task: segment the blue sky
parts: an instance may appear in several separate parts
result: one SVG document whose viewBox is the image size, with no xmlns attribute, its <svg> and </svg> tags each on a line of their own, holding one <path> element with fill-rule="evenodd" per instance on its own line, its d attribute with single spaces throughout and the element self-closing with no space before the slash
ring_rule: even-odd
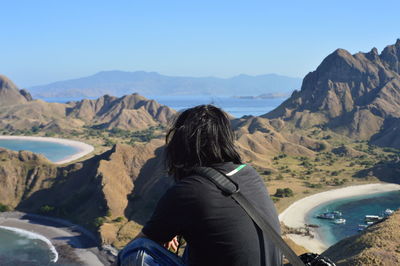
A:
<svg viewBox="0 0 400 266">
<path fill-rule="evenodd" d="M 73 1 L 41 1 L 22 0 L 18 1 L 1 1 L 0 27 L 3 38 L 0 42 L 1 67 L 0 73 L 9 76 L 19 87 L 24 87 L 90 75 L 102 70 L 155 71 L 165 75 L 186 76 L 207 76 L 228 77 L 243 73 L 251 75 L 274 73 L 290 76 L 301 77 L 316 68 L 322 59 L 337 48 L 344 48 L 353 53 L 360 51 L 365 52 L 376 46 L 380 52 L 386 45 L 393 44 L 400 35 L 399 19 L 400 1 L 337 0 L 301 1 L 222 1 L 176 1 L 172 0 L 162 1 L 149 0 L 145 1 Z"/>
</svg>

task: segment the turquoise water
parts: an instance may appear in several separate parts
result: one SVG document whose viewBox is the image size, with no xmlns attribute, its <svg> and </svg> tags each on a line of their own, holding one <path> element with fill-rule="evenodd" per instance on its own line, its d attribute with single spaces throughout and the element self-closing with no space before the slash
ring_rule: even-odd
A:
<svg viewBox="0 0 400 266">
<path fill-rule="evenodd" d="M 360 196 L 334 201 L 333 202 L 321 205 L 313 209 L 307 214 L 306 221 L 309 224 L 318 224 L 320 227 L 316 229 L 323 242 L 330 246 L 347 237 L 354 235 L 358 233 L 358 224 L 364 224 L 364 219 L 365 215 L 376 215 L 383 216 L 383 212 L 388 208 L 394 210 L 400 208 L 400 191 L 392 191 L 383 193 Z M 327 220 L 315 218 L 316 214 L 336 210 L 342 212 L 342 218 L 346 219 L 346 224 L 334 224 L 331 220 Z"/>
<path fill-rule="evenodd" d="M 272 110 L 281 104 L 287 97 L 267 99 L 242 99 L 226 96 L 207 96 L 203 95 L 173 96 L 163 96 L 145 95 L 146 98 L 153 99 L 162 104 L 179 111 L 185 109 L 198 105 L 205 104 L 213 104 L 223 109 L 235 117 L 239 118 L 245 115 L 250 115 L 257 116 L 265 114 Z M 57 102 L 64 103 L 70 101 L 78 101 L 82 98 L 41 98 L 48 102 Z"/>
<path fill-rule="evenodd" d="M 18 140 L 0 139 L 0 147 L 16 151 L 25 150 L 40 154 L 42 154 L 51 161 L 54 162 L 60 161 L 80 151 L 77 148 L 57 143 L 41 141 L 31 140 Z"/>
<path fill-rule="evenodd" d="M 55 265 L 54 261 L 55 255 L 49 248 L 48 244 L 44 241 L 36 238 L 34 234 L 26 234 L 21 231 L 20 233 L 0 228 L 0 265 Z"/>
</svg>

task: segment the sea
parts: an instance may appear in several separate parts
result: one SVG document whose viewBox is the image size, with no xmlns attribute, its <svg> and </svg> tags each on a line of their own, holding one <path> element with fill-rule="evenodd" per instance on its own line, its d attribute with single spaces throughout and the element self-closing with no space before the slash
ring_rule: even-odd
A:
<svg viewBox="0 0 400 266">
<path fill-rule="evenodd" d="M 58 254 L 55 248 L 48 239 L 38 234 L 28 231 L 16 228 L 0 226 L 0 265 L 55 265 L 58 260 Z"/>
<path fill-rule="evenodd" d="M 329 246 L 330 246 L 347 237 L 360 233 L 360 231 L 358 231 L 359 225 L 365 225 L 365 215 L 373 215 L 384 216 L 384 211 L 387 209 L 396 210 L 400 208 L 400 190 L 395 191 L 359 196 L 337 200 L 321 205 L 313 209 L 307 214 L 306 223 L 318 225 L 317 232 L 322 241 Z M 315 216 L 328 211 L 340 211 L 342 214 L 342 218 L 346 219 L 345 224 L 336 224 L 331 220 L 319 219 Z"/>
<path fill-rule="evenodd" d="M 191 107 L 203 104 L 212 104 L 221 108 L 233 116 L 237 118 L 247 115 L 258 116 L 265 114 L 277 107 L 286 99 L 286 97 L 276 98 L 242 98 L 227 96 L 201 95 L 189 95 L 169 96 L 147 95 L 146 98 L 155 100 L 161 104 L 165 105 L 178 111 L 184 110 Z M 78 101 L 82 98 L 40 98 L 43 100 L 49 102 L 54 102 L 65 103 L 69 101 Z M 87 98 L 91 100 L 96 98 Z"/>
<path fill-rule="evenodd" d="M 58 143 L 42 141 L 33 140 L 11 139 L 0 139 L 0 147 L 15 151 L 24 150 L 44 155 L 48 159 L 53 162 L 60 161 L 72 155 L 73 155 L 80 151 L 75 147 L 70 146 Z"/>
</svg>

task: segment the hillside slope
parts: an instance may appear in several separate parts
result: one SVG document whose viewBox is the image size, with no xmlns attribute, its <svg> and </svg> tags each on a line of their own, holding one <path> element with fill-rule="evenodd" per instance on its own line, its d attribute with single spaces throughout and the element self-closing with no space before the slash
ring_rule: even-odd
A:
<svg viewBox="0 0 400 266">
<path fill-rule="evenodd" d="M 396 265 L 400 265 L 400 247 L 399 243 L 400 235 L 400 212 L 398 211 L 385 221 L 370 227 L 362 233 L 342 240 L 331 247 L 322 254 L 330 258 L 338 265 L 366 266 L 369 265 L 385 265 L 389 266 Z"/>
<path fill-rule="evenodd" d="M 134 224 L 142 224 L 151 214 L 155 204 L 171 183 L 171 178 L 161 178 L 166 176 L 162 159 L 162 141 L 156 139 L 146 144 L 124 145 L 116 145 L 111 149 L 101 154 L 84 161 L 66 166 L 57 167 L 41 157 L 29 152 L 16 152 L 0 149 L 0 203 L 22 211 L 60 217 L 82 225 L 95 231 L 99 230 L 101 241 L 110 244 L 122 238 L 117 236 L 117 232 L 123 227 L 128 227 Z M 128 234 L 126 238 L 131 239 L 134 235 Z M 122 220 L 118 222 L 113 221 L 117 218 Z"/>
</svg>

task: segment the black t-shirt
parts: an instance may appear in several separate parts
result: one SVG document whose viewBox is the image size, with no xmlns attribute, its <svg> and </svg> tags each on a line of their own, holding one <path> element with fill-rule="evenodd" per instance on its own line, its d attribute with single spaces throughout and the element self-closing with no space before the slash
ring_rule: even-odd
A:
<svg viewBox="0 0 400 266">
<path fill-rule="evenodd" d="M 189 245 L 189 265 L 247 265 L 251 266 L 264 265 L 281 265 L 281 253 L 262 233 L 241 207 L 230 197 L 225 196 L 212 182 L 205 178 L 197 175 L 192 175 L 184 178 L 167 191 L 158 204 L 151 218 L 143 228 L 143 233 L 153 240 L 160 242 L 167 242 L 177 235 L 182 235 Z M 264 217 L 270 221 L 276 231 L 280 232 L 279 222 L 276 210 L 258 173 L 251 167 L 247 165 L 237 173 L 230 177 L 238 183 L 242 194 L 253 204 Z M 239 166 L 232 163 L 225 163 L 212 166 L 226 174 Z M 261 252 L 264 248 L 265 252 Z"/>
</svg>

